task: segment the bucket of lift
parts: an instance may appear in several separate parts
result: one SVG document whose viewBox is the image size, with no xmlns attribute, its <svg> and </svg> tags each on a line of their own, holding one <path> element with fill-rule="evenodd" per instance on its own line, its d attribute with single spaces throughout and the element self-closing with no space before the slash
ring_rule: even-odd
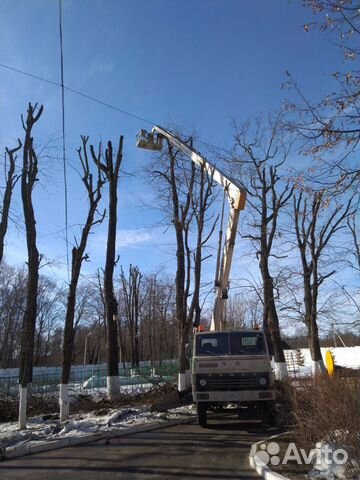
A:
<svg viewBox="0 0 360 480">
<path fill-rule="evenodd" d="M 160 151 L 162 148 L 162 137 L 159 133 L 155 132 L 149 132 L 145 129 L 141 129 L 137 135 L 137 142 L 136 144 L 138 148 L 142 148 L 150 150 Z"/>
</svg>

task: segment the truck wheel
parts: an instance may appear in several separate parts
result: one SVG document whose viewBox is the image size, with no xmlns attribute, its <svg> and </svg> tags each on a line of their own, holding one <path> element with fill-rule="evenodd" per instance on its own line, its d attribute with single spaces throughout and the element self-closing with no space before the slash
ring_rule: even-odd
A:
<svg viewBox="0 0 360 480">
<path fill-rule="evenodd" d="M 200 426 L 205 427 L 207 423 L 207 414 L 206 405 L 201 403 L 197 403 L 197 412 L 198 422 Z"/>
</svg>

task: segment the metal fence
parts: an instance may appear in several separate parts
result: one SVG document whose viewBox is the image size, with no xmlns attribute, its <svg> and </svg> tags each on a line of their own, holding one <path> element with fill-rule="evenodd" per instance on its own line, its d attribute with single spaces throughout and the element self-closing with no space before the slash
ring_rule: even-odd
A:
<svg viewBox="0 0 360 480">
<path fill-rule="evenodd" d="M 151 367 L 149 363 L 141 362 L 139 369 L 134 369 L 129 365 L 119 365 L 120 386 L 123 393 L 135 393 L 138 391 L 145 391 L 149 389 L 154 385 L 166 382 L 171 382 L 175 381 L 178 370 L 178 363 L 174 360 L 167 360 L 155 366 Z M 97 365 L 72 365 L 69 386 L 70 391 L 86 394 L 95 391 L 100 392 L 106 389 L 107 368 L 106 364 L 101 364 Z M 57 366 L 55 367 L 35 367 L 33 373 L 33 379 L 30 390 L 34 393 L 54 393 L 58 392 L 61 379 L 61 367 Z M 19 369 L 0 369 L 0 393 L 7 395 L 17 395 L 18 391 L 18 385 Z"/>
</svg>

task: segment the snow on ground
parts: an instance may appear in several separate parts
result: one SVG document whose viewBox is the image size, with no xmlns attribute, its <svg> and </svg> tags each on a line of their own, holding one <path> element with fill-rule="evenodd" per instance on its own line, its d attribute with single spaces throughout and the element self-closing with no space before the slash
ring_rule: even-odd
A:
<svg viewBox="0 0 360 480">
<path fill-rule="evenodd" d="M 98 398 L 103 398 L 103 396 L 107 394 L 107 387 L 95 387 L 92 389 L 86 389 L 85 391 L 82 385 L 70 385 L 69 388 L 69 393 L 70 397 L 76 397 L 82 393 L 95 399 Z M 120 385 L 120 393 L 123 395 L 134 396 L 145 393 L 149 391 L 154 387 L 154 383 L 145 383 L 141 384 Z M 163 383 L 159 383 L 158 386 L 164 385 Z"/>
<path fill-rule="evenodd" d="M 195 414 L 194 406 L 190 405 L 180 407 L 163 412 L 150 412 L 149 407 L 112 409 L 103 415 L 98 415 L 94 412 L 70 415 L 70 420 L 61 425 L 59 421 L 52 419 L 44 420 L 50 416 L 38 416 L 29 419 L 27 429 L 23 431 L 19 431 L 17 422 L 12 422 L 0 423 L 0 449 L 3 448 L 24 445 L 33 445 L 40 441 L 50 441 L 63 438 L 84 436 L 91 433 L 120 431 L 125 428 L 153 423 L 157 423 L 161 424 Z"/>
<path fill-rule="evenodd" d="M 333 459 L 329 461 L 328 451 L 336 452 L 336 450 L 347 451 L 341 447 L 323 442 L 319 442 L 319 447 L 317 450 L 316 460 L 312 469 L 308 474 L 309 480 L 318 480 L 322 479 L 327 480 L 346 480 L 348 477 L 345 466 L 344 458 L 342 454 L 339 455 L 340 462 L 337 462 Z M 360 480 L 360 475 L 353 476 L 353 480 Z M 356 465 L 358 471 L 358 466 L 355 460 L 350 460 L 354 466 Z"/>
<path fill-rule="evenodd" d="M 356 369 L 360 369 L 360 345 L 355 347 L 337 347 L 329 348 L 325 347 L 321 348 L 322 357 L 325 363 L 326 350 L 330 350 L 334 356 L 336 366 Z M 300 366 L 297 363 L 297 358 L 298 350 L 285 350 L 285 354 L 287 357 L 291 353 L 296 363 L 296 376 L 304 377 L 312 375 L 312 362 L 309 348 L 299 349 L 303 358 L 304 364 Z M 291 371 L 291 364 L 290 369 Z"/>
</svg>

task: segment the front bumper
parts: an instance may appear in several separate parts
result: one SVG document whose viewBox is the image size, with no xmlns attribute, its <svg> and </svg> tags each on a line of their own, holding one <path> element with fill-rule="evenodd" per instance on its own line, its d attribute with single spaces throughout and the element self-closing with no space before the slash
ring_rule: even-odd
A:
<svg viewBox="0 0 360 480">
<path fill-rule="evenodd" d="M 232 402 L 237 403 L 258 401 L 270 401 L 275 400 L 275 390 L 253 390 L 251 391 L 193 391 L 192 393 L 194 402 L 227 403 Z"/>
</svg>

